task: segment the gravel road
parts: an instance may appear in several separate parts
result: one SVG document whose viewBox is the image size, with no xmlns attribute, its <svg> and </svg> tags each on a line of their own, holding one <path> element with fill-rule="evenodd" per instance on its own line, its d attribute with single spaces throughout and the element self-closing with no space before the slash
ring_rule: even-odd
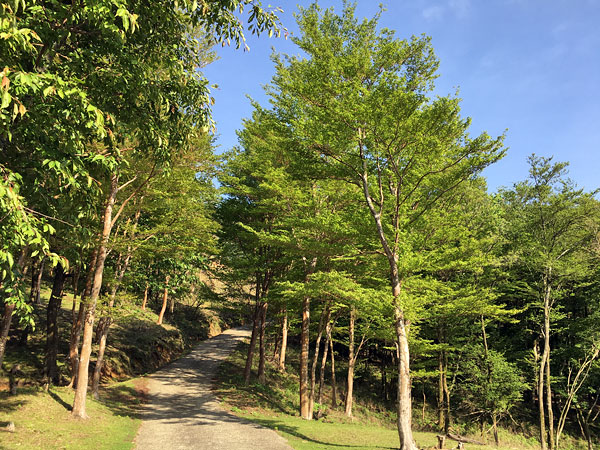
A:
<svg viewBox="0 0 600 450">
<path fill-rule="evenodd" d="M 237 328 L 226 331 L 220 335 L 201 343 L 189 354 L 150 376 L 148 380 L 149 400 L 144 408 L 141 427 L 136 438 L 136 450 L 202 449 L 219 450 L 288 450 L 292 449 L 283 438 L 273 431 L 234 416 L 221 408 L 218 401 L 211 391 L 211 386 L 218 366 L 236 346 L 239 341 L 249 336 L 250 330 Z"/>
</svg>

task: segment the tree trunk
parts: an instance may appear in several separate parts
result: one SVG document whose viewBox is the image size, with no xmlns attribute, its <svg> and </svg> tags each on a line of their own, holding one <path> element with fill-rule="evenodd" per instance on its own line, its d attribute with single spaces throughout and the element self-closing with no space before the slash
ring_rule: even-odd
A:
<svg viewBox="0 0 600 450">
<path fill-rule="evenodd" d="M 258 377 L 258 381 L 262 384 L 266 384 L 265 369 L 265 361 L 266 355 L 265 342 L 266 316 L 268 305 L 268 303 L 264 302 L 263 303 L 260 310 L 259 347 L 259 354 Z"/>
<path fill-rule="evenodd" d="M 257 275 L 256 287 L 255 296 L 255 305 L 253 317 L 253 326 L 251 335 L 250 344 L 248 350 L 244 372 L 244 377 L 245 383 L 247 386 L 250 382 L 251 373 L 256 342 L 259 331 L 260 309 L 261 309 L 260 302 L 260 288 L 261 290 L 260 276 Z"/>
<path fill-rule="evenodd" d="M 538 371 L 538 384 L 537 388 L 538 394 L 538 408 L 539 414 L 540 436 L 540 446 L 541 450 L 547 450 L 547 446 L 546 439 L 547 436 L 545 424 L 546 422 L 545 418 L 544 395 L 544 372 L 546 361 L 547 354 L 545 348 L 540 360 L 540 365 Z"/>
<path fill-rule="evenodd" d="M 10 303 L 4 302 L 4 309 L 2 319 L 0 323 L 0 369 L 1 369 L 5 353 L 8 340 L 8 334 L 9 332 L 13 314 L 15 309 L 15 303 Z M 27 272 L 24 267 L 25 263 L 25 259 L 28 252 L 28 247 L 26 247 L 21 250 L 17 263 L 17 268 L 21 270 L 21 281 Z"/>
<path fill-rule="evenodd" d="M 285 372 L 285 363 L 287 346 L 288 330 L 288 316 L 287 309 L 285 309 L 283 318 L 282 329 L 281 347 L 279 356 L 278 367 L 279 371 Z"/>
<path fill-rule="evenodd" d="M 411 381 L 409 369 L 409 356 L 408 333 L 409 321 L 404 319 L 403 312 L 400 305 L 397 302 L 398 296 L 395 296 L 396 302 L 395 308 L 396 334 L 397 339 L 398 367 L 397 409 L 398 413 L 398 430 L 400 442 L 400 450 L 417 450 L 412 434 L 411 423 L 412 416 L 411 391 Z"/>
<path fill-rule="evenodd" d="M 145 311 L 148 297 L 149 284 L 150 283 L 146 282 L 144 293 L 143 302 L 141 308 L 141 309 Z"/>
<path fill-rule="evenodd" d="M 345 403 L 345 415 L 352 418 L 353 394 L 354 371 L 356 359 L 354 353 L 354 329 L 356 314 L 355 309 L 351 308 L 350 312 L 349 333 L 349 353 L 348 360 L 347 385 Z"/>
<path fill-rule="evenodd" d="M 300 409 L 301 417 L 306 420 L 311 420 L 309 391 L 308 386 L 308 371 L 309 349 L 310 310 L 310 297 L 304 296 L 302 303 L 302 318 L 300 363 Z"/>
<path fill-rule="evenodd" d="M 41 293 L 41 283 L 45 264 L 46 258 L 45 256 L 40 259 L 35 271 L 32 271 L 32 282 L 30 294 L 30 303 L 39 305 L 41 300 L 40 291 Z"/>
<path fill-rule="evenodd" d="M 309 382 L 308 375 L 309 351 L 310 327 L 310 297 L 304 296 L 302 302 L 302 320 L 300 346 L 300 371 L 299 388 L 300 414 L 303 419 L 308 420 L 312 419 L 310 412 Z M 315 270 L 317 262 L 316 257 L 311 260 L 310 264 L 306 269 L 305 282 L 309 281 L 310 276 Z"/>
<path fill-rule="evenodd" d="M 334 339 L 330 338 L 329 345 L 330 345 L 331 369 L 331 377 L 332 397 L 331 402 L 332 408 L 336 408 L 338 403 L 337 396 L 337 385 L 335 371 L 335 357 L 333 345 L 333 340 Z"/>
<path fill-rule="evenodd" d="M 97 334 L 98 346 L 99 344 L 97 358 L 92 380 L 92 394 L 95 399 L 99 399 L 99 386 L 103 364 L 104 357 L 106 346 L 107 338 L 110 326 L 113 320 L 109 317 L 103 317 L 99 320 Z"/>
<path fill-rule="evenodd" d="M 85 404 L 88 385 L 88 379 L 89 363 L 92 347 L 92 339 L 96 305 L 102 285 L 103 271 L 107 253 L 107 246 L 113 224 L 112 221 L 112 213 L 118 189 L 118 176 L 114 173 L 111 177 L 111 186 L 104 212 L 102 233 L 98 249 L 98 253 L 89 302 L 85 315 L 83 335 L 83 341 L 80 362 L 78 368 L 78 379 L 72 411 L 72 415 L 77 418 L 85 419 L 87 416 L 85 409 Z"/>
<path fill-rule="evenodd" d="M 73 291 L 72 315 L 73 321 L 75 318 L 76 304 L 76 300 L 78 292 L 79 281 L 81 269 L 79 266 L 77 266 L 73 275 L 72 287 Z"/>
<path fill-rule="evenodd" d="M 4 302 L 4 310 L 1 323 L 0 321 L 0 367 L 1 369 L 8 339 L 8 333 L 10 328 L 12 316 L 15 309 L 15 303 L 8 303 Z"/>
<path fill-rule="evenodd" d="M 52 291 L 47 307 L 47 329 L 46 344 L 45 367 L 44 374 L 46 379 L 49 384 L 58 384 L 59 380 L 57 363 L 57 359 L 59 339 L 58 314 L 61 306 L 66 275 L 61 264 L 58 264 L 54 271 L 54 277 Z"/>
<path fill-rule="evenodd" d="M 362 172 L 360 176 L 364 197 L 375 223 L 378 236 L 389 263 L 390 273 L 390 279 L 394 304 L 396 342 L 398 357 L 398 370 L 397 407 L 398 418 L 397 422 L 400 445 L 400 450 L 418 450 L 412 434 L 411 423 L 412 418 L 410 364 L 408 337 L 410 322 L 404 318 L 404 314 L 399 298 L 401 291 L 401 285 L 398 268 L 398 261 L 397 248 L 389 245 L 381 219 L 381 210 L 377 208 L 373 200 L 369 189 L 368 162 L 364 157 L 362 140 L 364 131 L 359 128 L 358 133 L 359 140 L 358 144 L 362 161 Z"/>
<path fill-rule="evenodd" d="M 550 365 L 550 313 L 549 308 L 545 308 L 545 333 L 546 337 L 544 341 L 544 353 L 546 353 L 545 366 L 545 376 L 546 398 L 546 404 L 548 419 L 549 450 L 553 450 L 555 448 L 554 439 L 554 420 L 552 402 L 551 376 Z"/>
<path fill-rule="evenodd" d="M 331 323 L 328 321 L 326 325 L 326 333 L 325 342 L 323 348 L 323 355 L 321 361 L 320 369 L 319 374 L 319 385 L 317 403 L 322 404 L 322 398 L 324 382 L 326 365 L 327 357 L 328 357 L 329 343 L 331 336 Z"/>
<path fill-rule="evenodd" d="M 324 324 L 328 324 L 330 317 L 330 311 L 328 305 L 322 313 L 320 318 L 318 332 L 315 344 L 315 350 L 313 356 L 311 371 L 310 385 L 309 398 L 309 414 L 312 418 L 314 415 L 314 405 L 316 385 L 316 369 L 318 362 L 320 347 L 321 342 L 324 328 Z"/>
<path fill-rule="evenodd" d="M 157 323 L 158 325 L 162 325 L 163 320 L 165 311 L 167 306 L 168 296 L 168 288 L 170 277 L 168 274 L 165 279 L 165 284 L 163 292 L 163 301 L 160 313 L 158 319 Z"/>
<path fill-rule="evenodd" d="M 496 447 L 497 446 L 499 446 L 499 439 L 497 425 L 497 415 L 494 411 L 492 414 L 492 419 L 493 433 Z"/>
<path fill-rule="evenodd" d="M 79 310 L 77 317 L 73 321 L 70 335 L 69 350 L 69 359 L 71 370 L 71 380 L 69 386 L 74 388 L 77 384 L 78 369 L 79 361 L 79 343 L 80 339 L 87 307 L 86 300 L 91 294 L 94 273 L 97 260 L 98 251 L 95 248 L 92 252 L 84 289 L 80 297 Z"/>
</svg>

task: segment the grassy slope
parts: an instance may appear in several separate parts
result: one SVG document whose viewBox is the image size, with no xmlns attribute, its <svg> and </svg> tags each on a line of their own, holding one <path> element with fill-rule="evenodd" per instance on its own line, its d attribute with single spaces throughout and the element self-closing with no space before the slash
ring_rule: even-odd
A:
<svg viewBox="0 0 600 450">
<path fill-rule="evenodd" d="M 0 449 L 22 448 L 27 449 L 130 449 L 140 424 L 139 407 L 144 397 L 144 379 L 132 379 L 122 382 L 112 382 L 109 377 L 121 379 L 153 371 L 186 352 L 196 342 L 220 331 L 220 327 L 229 325 L 237 320 L 235 311 L 215 311 L 178 304 L 174 318 L 167 317 L 173 324 L 156 325 L 157 315 L 150 310 L 142 311 L 137 306 L 123 312 L 111 329 L 106 357 L 106 370 L 104 380 L 110 383 L 101 387 L 99 402 L 88 397 L 86 408 L 90 420 L 82 421 L 71 418 L 70 411 L 73 400 L 73 391 L 65 387 L 52 387 L 45 393 L 41 386 L 45 341 L 45 307 L 50 294 L 50 289 L 46 285 L 42 291 L 42 305 L 36 307 L 36 329 L 29 337 L 27 346 L 16 345 L 19 335 L 13 326 L 12 339 L 6 354 L 4 368 L 9 368 L 18 363 L 21 367 L 18 396 L 8 396 L 8 375 L 0 369 L 0 427 L 5 427 L 9 421 L 14 423 L 16 430 L 13 434 L 0 429 Z M 58 362 L 63 381 L 68 379 L 66 360 L 71 316 L 72 294 L 67 293 L 63 300 L 59 318 L 61 337 Z M 96 356 L 93 348 L 92 360 Z"/>
<path fill-rule="evenodd" d="M 138 411 L 143 397 L 143 391 L 134 385 L 140 381 L 130 380 L 126 382 L 113 384 L 102 391 L 100 402 L 88 398 L 86 411 L 91 419 L 84 421 L 72 418 L 69 411 L 73 400 L 73 390 L 62 387 L 53 387 L 47 393 L 39 388 L 22 389 L 17 396 L 9 396 L 7 392 L 0 392 L 0 421 L 4 425 L 11 420 L 15 426 L 15 433 L 2 431 L 0 435 L 0 448 L 47 449 L 130 449 L 140 423 Z"/>
<path fill-rule="evenodd" d="M 298 416 L 298 379 L 294 369 L 296 356 L 293 351 L 289 354 L 288 373 L 284 375 L 279 373 L 268 362 L 266 386 L 256 383 L 244 387 L 242 376 L 247 345 L 239 348 L 220 369 L 216 391 L 224 407 L 233 413 L 275 430 L 285 437 L 293 448 L 299 450 L 318 450 L 347 448 L 355 450 L 394 449 L 398 447 L 398 437 L 393 418 L 393 413 L 379 408 L 368 407 L 355 400 L 354 419 L 349 419 L 343 413 L 343 407 L 332 408 L 323 404 L 324 416 L 321 420 L 305 421 Z M 535 437 L 526 438 L 500 429 L 501 446 L 497 447 L 492 443 L 484 446 L 466 444 L 467 449 L 523 450 L 540 448 Z M 416 443 L 422 448 L 430 448 L 437 445 L 436 432 L 414 432 Z M 560 446 L 564 449 L 580 449 L 587 448 L 582 441 L 565 441 Z M 447 439 L 446 448 L 456 447 L 456 442 Z M 330 390 L 324 390 L 326 401 L 330 402 Z M 343 380 L 338 377 L 338 385 L 342 388 Z M 481 440 L 481 436 L 473 436 L 476 440 Z"/>
</svg>

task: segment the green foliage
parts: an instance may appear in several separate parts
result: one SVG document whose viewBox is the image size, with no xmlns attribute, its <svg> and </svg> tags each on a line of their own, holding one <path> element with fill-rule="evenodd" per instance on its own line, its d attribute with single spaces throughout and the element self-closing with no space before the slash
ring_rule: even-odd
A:
<svg viewBox="0 0 600 450">
<path fill-rule="evenodd" d="M 467 345 L 460 350 L 464 357 L 460 367 L 460 374 L 461 382 L 458 395 L 460 399 L 460 405 L 471 413 L 487 416 L 489 419 L 493 414 L 500 416 L 507 414 L 522 398 L 522 393 L 528 387 L 516 365 L 508 362 L 502 354 L 493 350 L 488 351 L 487 355 L 481 345 Z"/>
</svg>

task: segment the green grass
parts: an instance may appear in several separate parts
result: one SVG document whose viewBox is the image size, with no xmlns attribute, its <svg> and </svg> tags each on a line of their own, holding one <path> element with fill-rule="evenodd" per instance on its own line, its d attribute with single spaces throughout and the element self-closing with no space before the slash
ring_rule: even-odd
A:
<svg viewBox="0 0 600 450">
<path fill-rule="evenodd" d="M 143 397 L 140 380 L 130 380 L 123 383 L 115 383 L 102 390 L 100 400 L 95 401 L 89 397 L 86 403 L 86 409 L 89 419 L 85 420 L 74 419 L 70 413 L 74 393 L 72 389 L 61 387 L 53 387 L 47 393 L 40 389 L 34 388 L 20 389 L 18 396 L 10 396 L 5 392 L 0 392 L 0 425 L 5 426 L 9 421 L 15 424 L 15 433 L 3 432 L 0 436 L 0 448 L 41 449 L 110 449 L 123 450 L 133 448 L 133 441 L 140 424 L 139 409 Z"/>
</svg>

